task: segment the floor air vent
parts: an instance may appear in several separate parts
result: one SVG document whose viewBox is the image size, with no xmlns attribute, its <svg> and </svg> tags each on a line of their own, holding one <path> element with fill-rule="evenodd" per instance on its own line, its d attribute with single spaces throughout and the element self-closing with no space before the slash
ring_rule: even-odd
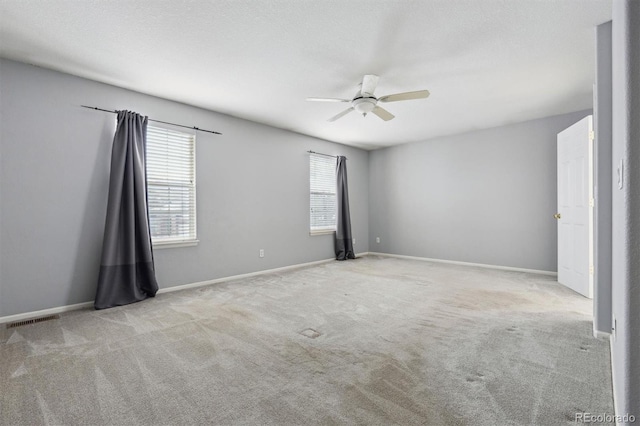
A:
<svg viewBox="0 0 640 426">
<path fill-rule="evenodd" d="M 36 318 L 10 323 L 7 324 L 6 328 L 8 329 L 22 326 L 52 320 L 58 319 L 61 317 L 58 315 L 50 315 L 48 316 Z"/>
</svg>

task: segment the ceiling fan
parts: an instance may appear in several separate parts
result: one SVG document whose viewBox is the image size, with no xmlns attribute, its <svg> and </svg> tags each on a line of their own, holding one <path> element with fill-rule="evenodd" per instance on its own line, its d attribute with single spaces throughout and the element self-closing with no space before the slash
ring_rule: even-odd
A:
<svg viewBox="0 0 640 426">
<path fill-rule="evenodd" d="M 351 107 L 332 117 L 327 121 L 333 122 L 342 117 L 355 110 L 365 116 L 370 112 L 372 112 L 383 120 L 388 121 L 394 118 L 395 116 L 382 107 L 378 106 L 379 101 L 383 103 L 427 98 L 431 92 L 424 90 L 400 93 L 382 96 L 377 99 L 374 94 L 379 78 L 377 75 L 364 75 L 360 89 L 353 99 L 325 98 L 319 98 L 315 97 L 307 98 L 307 101 L 336 102 L 351 102 Z"/>
</svg>

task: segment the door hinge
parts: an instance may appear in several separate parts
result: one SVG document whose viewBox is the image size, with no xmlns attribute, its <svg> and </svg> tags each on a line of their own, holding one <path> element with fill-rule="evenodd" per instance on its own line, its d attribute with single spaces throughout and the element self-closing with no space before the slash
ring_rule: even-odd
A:
<svg viewBox="0 0 640 426">
<path fill-rule="evenodd" d="M 589 268 L 589 273 L 590 275 L 594 275 L 594 267 L 592 264 Z"/>
<path fill-rule="evenodd" d="M 589 134 L 589 139 L 590 141 L 594 141 L 595 139 L 595 133 L 594 131 L 590 131 Z"/>
<path fill-rule="evenodd" d="M 592 198 L 589 201 L 589 205 L 590 207 L 594 207 L 595 205 L 595 200 L 596 199 Z"/>
</svg>

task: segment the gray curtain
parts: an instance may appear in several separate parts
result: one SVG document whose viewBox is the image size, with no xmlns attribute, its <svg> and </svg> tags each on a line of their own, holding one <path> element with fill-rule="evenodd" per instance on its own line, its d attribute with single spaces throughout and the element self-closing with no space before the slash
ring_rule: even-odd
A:
<svg viewBox="0 0 640 426">
<path fill-rule="evenodd" d="M 109 193 L 101 262 L 97 292 L 94 306 L 97 310 L 131 303 L 155 296 L 158 286 L 155 275 L 147 206 L 146 162 L 146 140 L 147 118 L 133 112 L 125 111 L 117 111 L 117 127 L 114 138 L 112 152 Z"/>
<path fill-rule="evenodd" d="M 355 259 L 352 236 L 350 217 L 347 176 L 346 156 L 337 156 L 337 224 L 335 246 L 336 260 Z"/>
</svg>

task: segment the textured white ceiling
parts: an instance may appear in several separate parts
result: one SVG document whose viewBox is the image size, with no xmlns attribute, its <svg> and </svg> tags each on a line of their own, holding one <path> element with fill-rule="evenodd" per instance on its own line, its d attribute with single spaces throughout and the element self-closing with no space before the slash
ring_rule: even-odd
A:
<svg viewBox="0 0 640 426">
<path fill-rule="evenodd" d="M 594 26 L 611 19 L 611 0 L 466 0 L 380 1 L 242 0 L 214 1 L 0 0 L 0 56 L 10 58 L 333 141 L 370 149 L 590 108 L 594 75 Z M 305 102 L 306 96 L 352 98 L 364 74 L 380 75 L 376 96 L 428 88 L 432 94 L 428 99 L 386 104 L 385 108 L 397 116 L 387 123 L 372 114 L 364 118 L 354 112 L 331 124 L 325 120 L 346 108 L 349 104 Z"/>
</svg>

